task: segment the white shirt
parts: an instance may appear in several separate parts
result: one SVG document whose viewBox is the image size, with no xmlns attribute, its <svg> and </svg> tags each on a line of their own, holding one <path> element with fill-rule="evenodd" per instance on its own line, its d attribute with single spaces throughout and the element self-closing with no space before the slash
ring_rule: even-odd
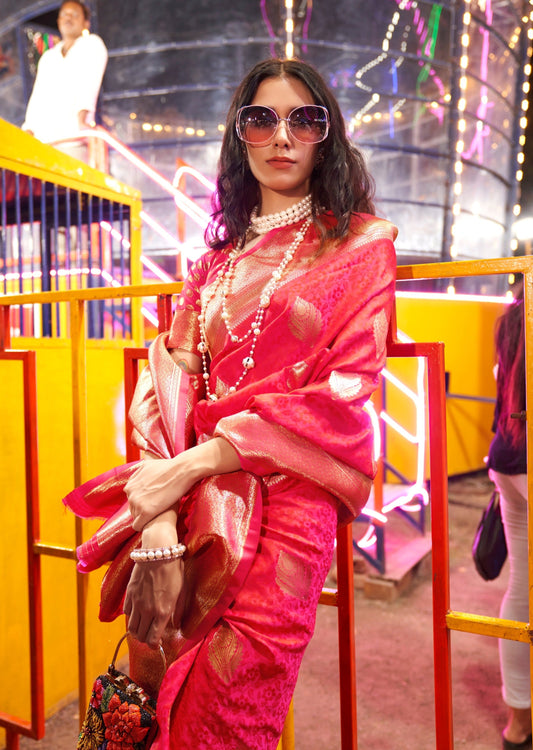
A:
<svg viewBox="0 0 533 750">
<path fill-rule="evenodd" d="M 98 96 L 108 57 L 107 50 L 101 38 L 94 34 L 87 33 L 79 36 L 64 57 L 62 53 L 63 42 L 59 43 L 44 53 L 39 62 L 34 86 L 27 108 L 23 129 L 32 131 L 35 136 L 44 142 L 48 142 L 74 135 L 79 131 L 78 114 L 81 110 L 88 110 L 88 121 L 93 120 Z"/>
</svg>

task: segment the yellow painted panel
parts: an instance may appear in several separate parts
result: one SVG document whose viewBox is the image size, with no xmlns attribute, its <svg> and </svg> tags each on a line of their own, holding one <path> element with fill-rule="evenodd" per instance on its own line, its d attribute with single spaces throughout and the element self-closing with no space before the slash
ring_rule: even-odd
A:
<svg viewBox="0 0 533 750">
<path fill-rule="evenodd" d="M 479 297 L 466 298 L 458 296 L 440 295 L 428 298 L 399 295 L 397 299 L 398 329 L 417 342 L 443 342 L 445 346 L 445 366 L 450 378 L 450 393 L 470 396 L 495 398 L 494 363 L 494 324 L 504 309 L 504 304 Z M 449 474 L 454 475 L 482 469 L 492 435 L 493 404 L 470 400 L 447 398 L 447 438 Z M 412 446 L 387 429 L 387 453 L 389 460 L 410 478 L 414 476 L 416 468 L 416 454 Z M 402 424 L 412 433 L 415 429 L 414 413 L 411 405 L 406 407 L 406 399 L 399 396 L 396 390 L 387 386 L 387 406 L 395 418 L 403 418 Z M 390 358 L 387 367 L 414 389 L 416 385 L 416 372 L 413 362 Z"/>
<path fill-rule="evenodd" d="M 15 429 L 0 430 L 0 482 L 2 502 L 2 523 L 0 527 L 0 579 L 2 583 L 2 602 L 0 608 L 0 661 L 2 665 L 3 683 L 0 687 L 0 707 L 9 713 L 14 708 L 17 690 L 23 695 L 29 694 L 30 685 L 29 677 L 27 601 L 27 590 L 24 584 L 26 577 L 26 555 L 25 506 L 23 501 L 25 490 L 23 463 L 24 445 L 22 431 L 15 426 L 23 424 L 22 363 L 0 361 L 0 381 L 2 385 L 2 398 L 0 402 L 0 422 Z M 29 716 L 29 703 L 23 703 L 24 717 Z"/>
<path fill-rule="evenodd" d="M 3 586 L 0 613 L 0 658 L 4 678 L 0 684 L 0 706 L 3 711 L 27 719 L 30 715 L 30 702 L 26 568 L 22 366 L 17 362 L 0 362 L 0 372 L 3 394 L 0 410 L 2 423 L 9 428 L 0 430 L 0 484 L 3 488 L 3 522 L 0 528 L 0 573 Z M 41 543 L 74 548 L 74 515 L 61 504 L 61 498 L 73 488 L 73 471 L 70 349 L 65 341 L 32 341 L 37 354 L 40 517 Z M 46 711 L 48 715 L 77 693 L 77 666 L 76 574 L 74 561 L 43 556 L 42 561 L 44 658 Z M 123 349 L 114 342 L 112 346 L 90 343 L 87 354 L 89 462 L 91 476 L 123 462 L 125 426 L 123 386 Z M 125 628 L 122 618 L 112 625 L 98 622 L 99 587 L 103 571 L 90 574 L 87 611 L 89 682 L 108 665 L 119 635 Z M 101 524 L 97 521 L 85 523 L 87 536 Z"/>
</svg>

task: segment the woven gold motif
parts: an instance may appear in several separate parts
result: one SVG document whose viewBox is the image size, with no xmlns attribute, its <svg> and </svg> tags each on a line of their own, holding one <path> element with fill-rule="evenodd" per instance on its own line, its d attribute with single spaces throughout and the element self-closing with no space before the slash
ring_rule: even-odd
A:
<svg viewBox="0 0 533 750">
<path fill-rule="evenodd" d="M 352 401 L 358 394 L 362 387 L 362 378 L 358 375 L 342 374 L 335 371 L 332 371 L 329 378 L 329 385 L 333 397 L 346 401 Z"/>
<path fill-rule="evenodd" d="M 172 348 L 176 347 L 196 354 L 199 341 L 198 324 L 198 313 L 195 307 L 194 298 L 189 298 L 185 304 L 180 303 L 176 309 L 168 343 L 168 347 Z M 185 299 L 182 296 L 180 300 Z"/>
<path fill-rule="evenodd" d="M 229 392 L 229 385 L 218 376 L 216 380 L 215 392 L 218 397 L 225 395 Z"/>
<path fill-rule="evenodd" d="M 209 646 L 209 661 L 212 667 L 219 677 L 226 685 L 230 685 L 242 659 L 242 646 L 233 630 L 228 625 L 222 624 L 215 634 Z"/>
<path fill-rule="evenodd" d="M 289 328 L 294 337 L 311 345 L 316 341 L 322 329 L 322 317 L 320 311 L 311 303 L 299 297 L 296 298 L 292 308 L 289 323 Z"/>
<path fill-rule="evenodd" d="M 387 316 L 384 310 L 381 310 L 374 319 L 373 324 L 373 329 L 376 352 L 376 357 L 380 357 L 383 353 L 386 343 L 386 339 L 388 327 L 388 321 Z"/>
<path fill-rule="evenodd" d="M 308 596 L 312 581 L 310 568 L 298 559 L 286 552 L 282 550 L 279 555 L 276 570 L 276 582 L 280 589 L 289 595 L 304 601 Z"/>
<path fill-rule="evenodd" d="M 287 388 L 290 390 L 296 389 L 304 385 L 306 376 L 309 369 L 309 363 L 302 361 L 295 364 L 289 371 L 287 377 Z"/>
</svg>

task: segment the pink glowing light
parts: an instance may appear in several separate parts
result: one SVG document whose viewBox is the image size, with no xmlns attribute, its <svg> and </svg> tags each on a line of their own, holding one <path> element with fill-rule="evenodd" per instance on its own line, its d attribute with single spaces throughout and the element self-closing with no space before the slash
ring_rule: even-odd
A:
<svg viewBox="0 0 533 750">
<path fill-rule="evenodd" d="M 152 217 L 144 211 L 141 211 L 141 218 L 153 229 L 172 245 L 176 248 L 177 255 L 184 246 Z M 141 255 L 141 263 L 163 282 L 168 283 L 173 283 L 177 280 L 168 274 L 145 255 Z M 130 249 L 131 243 L 115 228 L 108 221 L 101 221 L 100 225 L 104 231 L 106 231 L 118 242 L 126 249 Z M 185 262 L 183 277 L 187 276 L 186 258 L 185 253 L 181 253 L 182 267 Z"/>
<path fill-rule="evenodd" d="M 383 506 L 381 514 L 369 506 L 365 506 L 363 514 L 384 523 L 387 519 L 387 514 L 398 508 L 408 512 L 418 512 L 422 506 L 429 504 L 429 496 L 425 486 L 424 470 L 425 466 L 426 434 L 425 362 L 424 357 L 417 357 L 417 377 L 415 391 L 386 369 L 382 370 L 382 375 L 387 381 L 390 386 L 395 388 L 415 406 L 415 432 L 411 433 L 382 409 L 379 416 L 383 423 L 387 425 L 392 429 L 402 438 L 417 448 L 416 476 L 414 482 L 406 488 L 399 485 L 400 494 Z M 378 456 L 381 452 L 381 431 L 379 422 L 373 406 L 368 406 L 370 402 L 364 406 L 370 416 L 374 434 L 374 451 L 379 445 Z M 364 549 L 371 547 L 376 543 L 377 539 L 374 526 L 371 522 L 362 539 L 357 542 L 358 546 Z M 412 341 L 401 330 L 398 334 L 399 340 L 405 342 Z"/>
<path fill-rule="evenodd" d="M 73 137 L 51 142 L 52 146 L 66 141 L 81 140 L 88 138 L 96 138 L 103 141 L 164 190 L 172 196 L 177 207 L 193 220 L 204 231 L 210 221 L 210 214 L 184 193 L 177 185 L 180 176 L 184 173 L 190 174 L 206 188 L 212 192 L 216 188 L 213 183 L 192 167 L 186 166 L 180 167 L 175 174 L 173 184 L 169 181 L 103 128 L 97 128 L 80 132 Z M 141 219 L 173 245 L 180 256 L 180 271 L 183 278 L 187 275 L 188 269 L 187 260 L 190 256 L 185 245 L 175 238 L 143 210 L 141 214 Z"/>
<path fill-rule="evenodd" d="M 413 390 L 385 368 L 381 373 L 391 387 L 396 389 L 415 406 L 415 431 L 411 432 L 393 418 L 383 409 L 379 416 L 380 420 L 410 444 L 417 447 L 416 472 L 415 480 L 408 487 L 397 485 L 401 493 L 382 507 L 382 514 L 378 514 L 370 507 L 364 507 L 363 514 L 382 521 L 395 509 L 400 508 L 407 512 L 418 512 L 421 507 L 429 504 L 429 495 L 425 485 L 424 477 L 426 446 L 426 413 L 425 374 L 426 366 L 424 357 L 417 357 L 417 367 L 416 388 Z M 397 291 L 396 298 L 446 301 L 451 304 L 459 302 L 479 302 L 480 296 L 471 294 L 451 294 L 434 292 L 413 292 Z M 372 407 L 367 403 L 366 408 L 371 417 L 375 447 L 381 444 L 380 424 L 372 416 Z M 364 548 L 372 546 L 376 542 L 373 524 L 370 524 L 366 534 L 357 544 Z M 509 304 L 510 300 L 507 296 L 484 296 L 482 302 L 494 304 Z M 399 330 L 398 339 L 402 342 L 409 342 L 413 340 Z"/>
<path fill-rule="evenodd" d="M 188 271 L 187 260 L 189 256 L 187 252 L 186 246 L 170 233 L 158 222 L 143 210 L 141 213 L 141 219 L 172 246 L 176 249 L 176 255 L 179 256 L 180 264 L 180 271 L 182 278 L 186 278 Z M 144 265 L 150 269 L 153 273 L 164 281 L 175 281 L 175 279 L 169 276 L 151 261 L 149 263 L 147 256 L 142 255 L 141 260 Z"/>
<path fill-rule="evenodd" d="M 205 211 L 180 190 L 172 185 L 166 178 L 154 169 L 104 129 L 97 128 L 89 130 L 81 131 L 75 136 L 52 142 L 52 146 L 63 142 L 88 138 L 95 138 L 103 141 L 126 159 L 174 198 L 176 205 L 194 220 L 203 230 L 207 225 L 210 218 L 209 214 Z"/>
<path fill-rule="evenodd" d="M 363 511 L 364 515 L 369 516 L 369 517 L 381 522 L 382 524 L 387 522 L 387 518 L 385 513 L 376 510 L 366 505 Z"/>
<path fill-rule="evenodd" d="M 429 33 L 429 29 L 419 9 L 413 0 L 409 0 L 405 3 L 401 0 L 396 0 L 397 4 L 406 10 L 411 10 L 414 6 L 413 20 L 415 27 L 415 31 L 419 39 L 420 46 L 418 52 L 423 54 L 427 57 L 431 56 L 432 37 Z M 430 68 L 428 72 L 438 90 L 441 99 L 445 97 L 446 89 L 442 80 L 433 68 Z M 444 108 L 440 105 L 427 111 L 434 115 L 442 125 L 444 117 Z M 425 61 L 421 60 L 417 63 L 422 67 L 426 67 L 429 64 Z M 427 38 L 426 47 L 423 46 Z"/>
<path fill-rule="evenodd" d="M 86 275 L 99 276 L 103 276 L 101 269 L 83 267 L 70 269 L 50 270 L 49 275 L 54 278 L 59 277 L 68 277 Z M 14 281 L 36 279 L 42 279 L 42 271 L 27 271 L 21 273 L 15 272 L 11 272 L 4 274 L 0 274 L 0 283 L 6 281 Z"/>
<path fill-rule="evenodd" d="M 418 444 L 418 436 L 410 433 L 404 428 L 395 420 L 387 414 L 384 410 L 380 415 L 383 421 L 389 426 L 393 429 L 406 440 L 412 444 Z M 384 371 L 383 375 L 388 379 L 387 375 Z"/>
<path fill-rule="evenodd" d="M 302 30 L 302 40 L 307 40 L 308 38 L 309 27 L 311 19 L 313 9 L 312 0 L 307 0 L 307 5 L 306 14 L 303 25 Z M 302 49 L 304 53 L 307 53 L 307 43 L 302 43 Z"/>
<path fill-rule="evenodd" d="M 379 424 L 379 418 L 372 402 L 368 401 L 364 407 L 368 414 L 369 414 L 373 430 L 374 438 L 373 453 L 375 463 L 378 461 L 381 455 L 381 432 Z"/>
<path fill-rule="evenodd" d="M 490 134 L 490 127 L 482 124 L 486 116 L 489 108 L 494 106 L 494 103 L 489 103 L 488 98 L 488 88 L 486 84 L 488 80 L 488 61 L 490 50 L 490 37 L 488 29 L 492 27 L 492 20 L 493 16 L 492 9 L 491 0 L 486 0 L 485 7 L 485 15 L 488 27 L 478 29 L 482 37 L 482 42 L 480 66 L 480 79 L 483 83 L 480 88 L 480 102 L 476 110 L 478 121 L 476 127 L 476 132 L 471 142 L 470 147 L 462 153 L 465 159 L 470 159 L 476 152 L 479 163 L 483 163 L 483 153 L 484 141 Z"/>
<path fill-rule="evenodd" d="M 366 549 L 374 545 L 377 541 L 377 537 L 374 525 L 370 524 L 363 536 L 356 542 L 359 548 Z"/>
<path fill-rule="evenodd" d="M 270 49 L 271 57 L 276 57 L 275 44 L 274 44 L 277 38 L 276 34 L 268 16 L 266 5 L 266 0 L 260 0 L 260 8 L 262 17 L 265 24 L 267 28 L 268 35 L 272 41 L 270 45 Z"/>
<path fill-rule="evenodd" d="M 141 256 L 141 261 L 145 267 L 151 271 L 155 276 L 165 283 L 175 283 L 175 279 L 164 271 L 161 267 L 152 261 L 151 259 L 144 255 Z"/>
<path fill-rule="evenodd" d="M 451 303 L 458 301 L 479 302 L 480 298 L 480 294 L 462 294 L 454 293 L 454 294 L 435 292 L 419 292 L 397 291 L 395 296 L 398 298 L 413 299 L 419 299 L 447 301 Z M 500 304 L 510 302 L 506 296 L 496 296 L 482 295 L 483 303 L 487 302 Z"/>
<path fill-rule="evenodd" d="M 131 247 L 131 243 L 115 228 L 107 221 L 100 221 L 100 227 L 110 235 L 126 249 L 129 250 Z"/>
<path fill-rule="evenodd" d="M 196 169 L 188 165 L 183 165 L 176 169 L 172 184 L 177 188 L 183 175 L 190 175 L 212 193 L 216 188 L 215 184 Z"/>
<path fill-rule="evenodd" d="M 103 270 L 101 274 L 102 278 L 106 281 L 109 286 L 116 288 L 120 288 L 122 285 L 116 280 L 114 278 L 110 273 L 104 270 Z"/>
</svg>

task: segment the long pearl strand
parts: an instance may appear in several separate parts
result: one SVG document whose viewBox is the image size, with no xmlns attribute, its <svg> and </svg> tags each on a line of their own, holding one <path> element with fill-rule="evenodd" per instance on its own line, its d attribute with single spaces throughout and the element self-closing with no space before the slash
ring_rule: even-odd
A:
<svg viewBox="0 0 533 750">
<path fill-rule="evenodd" d="M 269 306 L 272 297 L 288 265 L 292 260 L 297 249 L 303 240 L 313 218 L 308 215 L 305 221 L 298 231 L 293 241 L 286 250 L 280 263 L 273 272 L 270 279 L 261 292 L 258 307 L 252 323 L 244 335 L 237 336 L 230 324 L 227 306 L 227 299 L 231 293 L 231 287 L 235 272 L 236 261 L 242 249 L 244 243 L 240 242 L 235 249 L 230 252 L 224 267 L 220 270 L 209 294 L 203 303 L 199 317 L 200 342 L 198 346 L 202 361 L 203 377 L 205 384 L 207 398 L 211 401 L 216 401 L 219 397 L 210 391 L 209 382 L 210 377 L 207 358 L 208 352 L 206 329 L 206 309 L 216 293 L 219 286 L 222 286 L 222 310 L 221 317 L 232 342 L 241 343 L 251 337 L 249 353 L 242 361 L 243 371 L 233 386 L 229 387 L 229 393 L 234 393 L 240 385 L 246 375 L 255 365 L 254 355 L 258 338 L 261 332 L 266 310 Z"/>
</svg>

